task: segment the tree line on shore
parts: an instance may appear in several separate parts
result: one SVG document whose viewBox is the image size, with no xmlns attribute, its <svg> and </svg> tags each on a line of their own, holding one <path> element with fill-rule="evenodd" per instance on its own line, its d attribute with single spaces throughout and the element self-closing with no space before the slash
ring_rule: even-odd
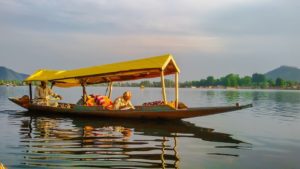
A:
<svg viewBox="0 0 300 169">
<path fill-rule="evenodd" d="M 0 80 L 0 85 L 8 85 L 19 86 L 24 85 L 23 81 L 21 80 Z"/>
<path fill-rule="evenodd" d="M 285 80 L 281 78 L 277 78 L 276 80 L 268 79 L 267 78 L 264 74 L 255 73 L 251 76 L 247 76 L 241 77 L 237 74 L 229 74 L 225 76 L 220 78 L 216 78 L 212 76 L 209 76 L 205 79 L 181 82 L 179 83 L 179 87 L 185 88 L 198 87 L 229 87 L 240 88 L 238 87 L 247 88 L 263 88 L 261 89 L 268 88 L 299 88 L 300 84 L 296 81 L 291 81 Z M 138 83 L 131 83 L 127 82 L 123 83 L 118 83 L 114 85 L 119 86 L 126 87 L 124 86 L 137 87 L 161 87 L 161 82 L 153 82 L 146 80 L 147 81 L 142 81 Z M 173 80 L 167 79 L 165 79 L 165 83 L 166 87 L 174 87 L 175 84 Z"/>
<path fill-rule="evenodd" d="M 237 74 L 229 74 L 225 76 L 220 78 L 216 78 L 212 76 L 209 76 L 205 79 L 181 82 L 179 83 L 179 87 L 185 88 L 198 87 L 229 87 L 240 88 L 238 87 L 247 88 L 300 88 L 300 83 L 295 81 L 291 81 L 285 80 L 281 78 L 277 78 L 276 80 L 269 79 L 263 74 L 255 73 L 251 76 L 247 76 L 241 77 Z M 122 82 L 114 83 L 114 86 L 125 87 L 161 87 L 161 82 L 145 80 L 146 81 L 134 82 L 133 83 L 127 82 Z M 10 85 L 19 86 L 24 85 L 23 81 L 19 80 L 0 80 L 0 85 Z M 174 81 L 169 79 L 165 79 L 165 83 L 166 87 L 174 87 L 175 83 Z M 108 84 L 101 84 L 101 86 L 105 86 Z M 37 85 L 36 83 L 32 85 Z"/>
<path fill-rule="evenodd" d="M 202 79 L 198 81 L 187 81 L 183 83 L 180 83 L 181 87 L 189 87 L 193 86 L 198 87 L 218 87 L 216 86 L 231 87 L 238 88 L 238 87 L 259 88 L 290 88 L 297 87 L 299 86 L 299 82 L 285 80 L 281 78 L 277 78 L 276 80 L 268 79 L 267 78 L 264 74 L 255 73 L 251 75 L 253 76 L 247 76 L 241 77 L 237 74 L 229 74 L 224 77 L 219 78 L 214 78 L 213 76 L 209 76 L 205 79 Z"/>
</svg>

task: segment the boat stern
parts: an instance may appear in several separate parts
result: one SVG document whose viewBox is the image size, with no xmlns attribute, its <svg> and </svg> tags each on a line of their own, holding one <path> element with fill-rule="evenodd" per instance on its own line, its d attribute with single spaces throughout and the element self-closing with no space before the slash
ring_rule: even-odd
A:
<svg viewBox="0 0 300 169">
<path fill-rule="evenodd" d="M 26 109 L 28 109 L 30 101 L 28 96 L 26 95 L 19 98 L 15 97 L 9 97 L 8 99 L 14 103 Z"/>
</svg>

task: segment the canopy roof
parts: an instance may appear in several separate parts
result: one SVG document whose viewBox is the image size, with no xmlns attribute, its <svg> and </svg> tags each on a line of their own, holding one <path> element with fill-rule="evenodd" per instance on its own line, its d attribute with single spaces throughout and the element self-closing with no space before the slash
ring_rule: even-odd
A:
<svg viewBox="0 0 300 169">
<path fill-rule="evenodd" d="M 49 70 L 41 69 L 43 70 L 38 70 L 27 78 L 25 80 L 26 82 L 39 81 L 47 81 L 54 82 L 55 86 L 64 87 L 80 86 L 82 83 L 89 84 L 94 84 L 110 82 L 119 81 L 138 80 L 136 79 L 151 78 L 160 77 L 163 70 L 165 76 L 166 75 L 173 74 L 180 71 L 172 55 L 166 53 L 166 55 L 151 57 L 142 59 L 123 62 L 101 65 L 78 69 L 70 70 Z"/>
</svg>

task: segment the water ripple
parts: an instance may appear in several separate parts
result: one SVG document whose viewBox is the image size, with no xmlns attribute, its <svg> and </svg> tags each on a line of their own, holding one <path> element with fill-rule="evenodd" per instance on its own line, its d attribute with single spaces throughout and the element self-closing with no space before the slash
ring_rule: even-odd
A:
<svg viewBox="0 0 300 169">
<path fill-rule="evenodd" d="M 14 105 L 7 100 L 7 96 L 23 93 L 3 88 L 5 97 L 0 95 L 0 151 L 0 160 L 9 168 L 146 168 L 253 168 L 252 161 L 260 164 L 263 168 L 285 168 L 289 166 L 296 168 L 300 151 L 299 146 L 299 138 L 297 134 L 298 122 L 300 118 L 300 101 L 299 92 L 279 91 L 202 90 L 194 89 L 182 89 L 187 97 L 182 97 L 182 101 L 191 106 L 210 106 L 234 104 L 238 102 L 243 103 L 253 103 L 254 107 L 237 112 L 200 118 L 193 118 L 196 124 L 185 121 L 152 121 L 128 120 L 95 119 L 79 117 L 72 118 L 68 117 L 45 115 L 37 115 L 21 111 Z M 161 90 L 148 90 L 148 95 L 159 96 Z M 214 126 L 214 128 L 198 127 L 201 125 Z"/>
<path fill-rule="evenodd" d="M 191 123 L 182 121 L 164 122 L 145 122 L 122 120 L 95 120 L 80 118 L 63 118 L 55 116 L 43 116 L 31 115 L 26 112 L 20 113 L 8 113 L 9 123 L 18 126 L 19 142 L 18 146 L 7 146 L 11 150 L 8 155 L 14 155 L 19 157 L 19 165 L 11 165 L 12 168 L 104 168 L 178 168 L 180 163 L 180 152 L 178 149 L 178 139 L 191 137 L 209 141 L 233 144 L 231 148 L 237 149 L 242 148 L 237 145 L 244 142 L 234 139 L 228 134 L 216 132 L 212 129 L 198 127 Z"/>
</svg>

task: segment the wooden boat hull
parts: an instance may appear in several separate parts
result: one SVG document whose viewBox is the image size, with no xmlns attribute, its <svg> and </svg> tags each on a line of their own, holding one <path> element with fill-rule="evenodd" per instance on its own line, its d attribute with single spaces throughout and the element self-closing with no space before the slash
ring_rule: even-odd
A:
<svg viewBox="0 0 300 169">
<path fill-rule="evenodd" d="M 190 118 L 194 117 L 211 115 L 221 113 L 232 111 L 240 110 L 245 108 L 252 107 L 252 104 L 242 105 L 243 106 L 237 105 L 233 106 L 211 107 L 200 107 L 180 109 L 174 109 L 168 105 L 148 106 L 136 106 L 136 110 L 105 110 L 100 106 L 93 106 L 73 105 L 69 108 L 56 107 L 36 105 L 34 104 L 26 104 L 22 103 L 16 98 L 8 98 L 13 102 L 25 108 L 32 112 L 57 114 L 73 116 L 75 115 L 88 116 L 94 116 L 112 118 L 134 118 L 157 119 L 177 119 Z"/>
</svg>

